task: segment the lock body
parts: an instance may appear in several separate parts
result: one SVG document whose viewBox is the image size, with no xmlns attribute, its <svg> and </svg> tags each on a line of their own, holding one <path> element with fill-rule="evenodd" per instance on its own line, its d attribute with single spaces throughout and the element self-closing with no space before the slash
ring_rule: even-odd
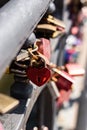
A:
<svg viewBox="0 0 87 130">
<path fill-rule="evenodd" d="M 62 70 L 62 71 L 58 69 L 54 68 L 54 72 L 55 72 L 53 75 L 53 77 L 57 80 L 55 81 L 59 89 L 63 89 L 67 91 L 68 90 L 72 89 L 72 85 L 74 82 L 74 80 L 72 76 L 71 76 L 66 72 Z"/>
<path fill-rule="evenodd" d="M 66 71 L 72 76 L 83 76 L 85 73 L 85 69 L 81 67 L 82 66 L 77 63 L 71 63 L 73 64 L 70 63 L 68 64 L 66 64 L 65 67 Z"/>
<path fill-rule="evenodd" d="M 49 40 L 45 38 L 41 38 L 39 42 L 38 40 L 36 44 L 38 45 L 38 51 L 46 57 L 47 57 L 48 60 L 50 60 L 51 56 L 51 52 L 50 41 Z"/>
</svg>

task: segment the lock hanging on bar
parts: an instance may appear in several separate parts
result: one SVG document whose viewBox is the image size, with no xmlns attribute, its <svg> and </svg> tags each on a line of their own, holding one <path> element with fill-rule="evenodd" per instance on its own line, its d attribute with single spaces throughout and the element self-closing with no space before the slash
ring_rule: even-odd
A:
<svg viewBox="0 0 87 130">
<path fill-rule="evenodd" d="M 38 47 L 38 52 L 39 52 L 45 56 L 45 58 L 46 56 L 49 61 L 51 56 L 51 52 L 50 41 L 48 39 L 44 38 L 39 38 L 41 39 L 37 40 L 36 44 Z"/>
<path fill-rule="evenodd" d="M 67 73 L 68 71 L 69 75 L 74 76 L 83 76 L 85 73 L 85 69 L 81 67 L 81 65 L 77 63 L 69 63 L 65 65 L 65 69 Z"/>
<path fill-rule="evenodd" d="M 41 86 L 48 82 L 49 81 L 51 76 L 51 72 L 47 67 L 45 61 L 41 56 L 41 54 L 40 56 L 37 52 L 35 53 L 31 53 L 29 49 L 29 54 L 30 52 L 32 59 L 31 57 L 31 61 L 30 65 L 27 70 L 27 75 L 29 79 L 30 80 L 35 84 L 40 87 Z"/>
<path fill-rule="evenodd" d="M 64 33 L 63 31 L 62 33 L 62 31 L 58 29 L 59 28 L 54 25 L 52 25 L 48 23 L 41 23 L 43 24 L 38 24 L 36 28 L 36 35 L 38 38 L 43 37 L 48 39 L 51 38 L 55 38 L 60 35 Z"/>
<path fill-rule="evenodd" d="M 67 90 L 65 91 L 72 89 L 72 85 L 74 82 L 73 76 L 72 78 L 69 74 L 64 71 L 62 71 L 56 68 L 53 68 L 54 73 L 52 77 L 53 81 L 54 79 L 60 91 L 60 89 L 62 89 Z"/>
</svg>

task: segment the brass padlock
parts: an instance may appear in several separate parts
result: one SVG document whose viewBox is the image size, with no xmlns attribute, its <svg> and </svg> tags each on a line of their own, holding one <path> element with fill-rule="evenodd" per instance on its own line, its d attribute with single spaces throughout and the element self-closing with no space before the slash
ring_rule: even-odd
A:
<svg viewBox="0 0 87 130">
<path fill-rule="evenodd" d="M 56 18 L 51 15 L 48 15 L 47 19 L 46 17 L 47 22 L 54 25 L 58 28 L 59 28 L 60 31 L 64 31 L 65 29 L 65 23 L 63 21 Z"/>
<path fill-rule="evenodd" d="M 50 24 L 46 23 L 48 24 L 38 24 L 36 28 L 36 34 L 40 35 L 40 37 L 42 37 L 49 38 L 47 37 L 51 38 L 50 37 L 54 38 L 58 36 L 63 33 L 62 31 L 58 30 L 58 28 L 54 25 Z"/>
</svg>

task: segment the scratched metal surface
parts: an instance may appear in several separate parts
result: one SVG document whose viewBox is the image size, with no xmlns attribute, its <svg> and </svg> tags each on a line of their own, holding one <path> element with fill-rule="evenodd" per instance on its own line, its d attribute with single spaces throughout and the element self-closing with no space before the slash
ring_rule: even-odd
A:
<svg viewBox="0 0 87 130">
<path fill-rule="evenodd" d="M 18 127 L 20 123 L 18 122 L 22 122 L 21 121 L 23 117 L 23 113 L 21 116 L 21 114 L 17 115 L 19 114 L 6 114 L 2 116 L 0 116 L 0 120 L 3 125 L 4 129 L 5 130 L 18 130 Z"/>
</svg>

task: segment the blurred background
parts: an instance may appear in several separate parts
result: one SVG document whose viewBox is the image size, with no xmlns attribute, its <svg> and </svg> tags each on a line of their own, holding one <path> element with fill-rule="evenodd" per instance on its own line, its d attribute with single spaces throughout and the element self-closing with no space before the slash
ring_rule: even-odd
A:
<svg viewBox="0 0 87 130">
<path fill-rule="evenodd" d="M 86 1 L 74 0 L 54 0 L 55 7 L 55 11 L 51 14 L 56 18 L 61 20 L 65 22 L 66 28 L 65 33 L 55 38 L 54 39 L 50 38 L 52 53 L 51 58 L 51 62 L 52 62 L 58 66 L 62 66 L 69 63 L 76 63 L 80 64 L 85 71 L 85 74 L 81 76 L 75 76 L 75 83 L 73 88 L 73 92 L 70 94 L 70 98 L 67 99 L 69 100 L 65 100 L 61 106 L 59 106 L 57 101 L 55 102 L 48 88 L 46 86 L 44 89 L 41 93 L 33 108 L 30 116 L 27 123 L 27 127 L 26 130 L 32 130 L 34 126 L 40 127 L 44 125 L 45 126 L 46 126 L 51 130 L 87 130 L 87 79 L 87 3 Z M 13 75 L 8 75 L 4 74 L 0 81 L 0 92 L 3 93 L 9 94 L 9 90 L 11 85 L 13 82 Z M 0 7 L 2 7 L 9 0 L 0 0 Z"/>
</svg>

